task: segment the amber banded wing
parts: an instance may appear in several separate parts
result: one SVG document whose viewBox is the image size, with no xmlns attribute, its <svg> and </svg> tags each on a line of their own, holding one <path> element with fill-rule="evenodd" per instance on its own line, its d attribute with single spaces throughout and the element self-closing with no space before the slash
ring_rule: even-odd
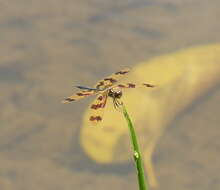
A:
<svg viewBox="0 0 220 190">
<path fill-rule="evenodd" d="M 117 87 L 124 88 L 131 88 L 146 87 L 151 87 L 152 88 L 156 86 L 151 84 L 145 83 L 140 84 L 128 83 L 120 83 L 122 84 L 118 84 Z"/>
<path fill-rule="evenodd" d="M 73 95 L 66 98 L 61 102 L 63 103 L 70 103 L 70 102 L 79 100 L 89 96 L 97 94 L 97 91 L 93 90 L 84 90 L 79 92 L 78 91 L 75 95 L 74 93 Z"/>
<path fill-rule="evenodd" d="M 98 89 L 103 90 L 114 85 L 120 78 L 127 74 L 130 70 L 131 69 L 128 68 L 121 70 L 117 72 L 116 72 L 100 81 L 95 85 L 95 88 Z"/>
<path fill-rule="evenodd" d="M 92 126 L 96 126 L 97 124 L 101 123 L 101 122 L 103 119 L 104 109 L 107 101 L 108 95 L 108 91 L 106 91 L 102 93 L 97 96 L 97 97 L 92 103 L 90 107 L 89 119 L 90 123 Z"/>
</svg>

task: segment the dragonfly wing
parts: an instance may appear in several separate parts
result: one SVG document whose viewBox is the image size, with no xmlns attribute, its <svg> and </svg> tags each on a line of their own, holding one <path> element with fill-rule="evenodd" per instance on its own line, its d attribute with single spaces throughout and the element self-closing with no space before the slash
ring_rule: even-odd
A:
<svg viewBox="0 0 220 190">
<path fill-rule="evenodd" d="M 82 90 L 84 91 L 77 92 L 77 93 L 70 96 L 66 98 L 61 102 L 63 103 L 69 103 L 73 101 L 76 101 L 89 96 L 96 94 L 97 92 L 93 90 Z"/>
<path fill-rule="evenodd" d="M 156 86 L 151 84 L 145 83 L 140 84 L 128 83 L 121 83 L 123 84 L 118 84 L 117 87 L 124 88 L 130 88 L 145 87 L 151 87 L 152 88 Z"/>
<path fill-rule="evenodd" d="M 89 116 L 90 114 L 89 120 L 92 126 L 95 126 L 101 122 L 103 118 L 104 110 L 107 100 L 108 96 L 108 91 L 106 91 L 98 95 L 96 99 L 92 103 L 90 107 L 90 112 Z"/>
<path fill-rule="evenodd" d="M 128 68 L 124 69 L 120 71 L 116 72 L 111 75 L 107 77 L 102 80 L 99 81 L 95 86 L 95 88 L 99 89 L 103 89 L 102 90 L 112 86 L 117 82 L 118 82 L 119 79 L 130 71 L 130 70 L 131 69 Z"/>
</svg>

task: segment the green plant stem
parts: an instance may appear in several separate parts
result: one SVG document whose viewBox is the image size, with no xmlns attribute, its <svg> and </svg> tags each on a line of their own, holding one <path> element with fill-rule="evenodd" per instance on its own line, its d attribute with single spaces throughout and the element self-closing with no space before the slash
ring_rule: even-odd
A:
<svg viewBox="0 0 220 190">
<path fill-rule="evenodd" d="M 148 190 L 148 189 L 145 182 L 145 178 L 143 165 L 140 151 L 139 150 L 138 142 L 137 139 L 135 131 L 133 125 L 125 107 L 123 103 L 122 107 L 123 109 L 123 113 L 126 120 L 127 121 L 129 130 L 132 143 L 134 155 L 135 164 L 137 169 L 138 180 L 139 186 L 139 190 Z"/>
</svg>

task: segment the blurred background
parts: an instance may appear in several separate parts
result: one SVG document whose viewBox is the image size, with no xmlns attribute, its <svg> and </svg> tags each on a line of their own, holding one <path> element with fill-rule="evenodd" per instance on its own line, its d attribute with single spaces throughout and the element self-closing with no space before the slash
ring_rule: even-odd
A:
<svg viewBox="0 0 220 190">
<path fill-rule="evenodd" d="M 66 190 L 77 189 L 84 190 L 137 189 L 136 171 L 131 158 L 119 163 L 110 162 L 104 164 L 92 158 L 82 145 L 81 130 L 87 128 L 83 122 L 84 112 L 93 98 L 89 98 L 69 105 L 64 105 L 60 103 L 63 98 L 75 92 L 74 85 L 82 85 L 91 86 L 104 77 L 125 67 L 136 68 L 142 70 L 138 63 L 163 55 L 174 55 L 173 52 L 199 46 L 205 48 L 207 44 L 217 44 L 220 39 L 220 2 L 216 0 L 209 1 L 203 0 L 118 0 L 117 2 L 105 0 L 82 1 L 72 0 L 23 0 L 17 1 L 9 0 L 0 2 L 0 104 L 0 190 Z M 178 110 L 173 109 L 169 121 L 159 125 L 167 127 L 157 140 L 157 145 L 152 156 L 156 175 L 159 184 L 158 189 L 171 190 L 220 189 L 220 163 L 218 163 L 220 142 L 218 140 L 220 133 L 218 128 L 220 123 L 219 112 L 220 88 L 219 83 L 220 69 L 216 61 L 220 60 L 220 55 L 208 48 L 207 53 L 209 57 L 203 59 L 197 52 L 195 56 L 197 61 L 205 62 L 208 69 L 210 61 L 214 78 L 203 73 L 197 76 L 197 82 L 191 86 L 193 94 L 188 102 Z M 191 59 L 194 55 L 191 50 L 188 64 L 195 65 Z M 175 61 L 176 65 L 183 64 L 181 57 Z M 197 62 L 194 71 L 200 68 Z M 172 66 L 168 69 L 172 76 Z M 159 119 L 166 116 L 156 115 Z M 150 73 L 157 78 L 157 73 Z M 173 69 L 174 76 L 177 69 Z M 169 93 L 176 93 L 175 89 Z M 186 51 L 184 57 L 188 55 Z"/>
</svg>

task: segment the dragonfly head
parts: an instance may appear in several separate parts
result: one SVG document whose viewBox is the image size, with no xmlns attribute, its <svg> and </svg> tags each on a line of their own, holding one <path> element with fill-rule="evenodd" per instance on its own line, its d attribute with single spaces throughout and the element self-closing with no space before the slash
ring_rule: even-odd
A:
<svg viewBox="0 0 220 190">
<path fill-rule="evenodd" d="M 122 95 L 122 90 L 120 88 L 116 87 L 115 88 L 111 88 L 109 91 L 108 96 L 112 97 L 113 98 L 120 99 Z"/>
</svg>

